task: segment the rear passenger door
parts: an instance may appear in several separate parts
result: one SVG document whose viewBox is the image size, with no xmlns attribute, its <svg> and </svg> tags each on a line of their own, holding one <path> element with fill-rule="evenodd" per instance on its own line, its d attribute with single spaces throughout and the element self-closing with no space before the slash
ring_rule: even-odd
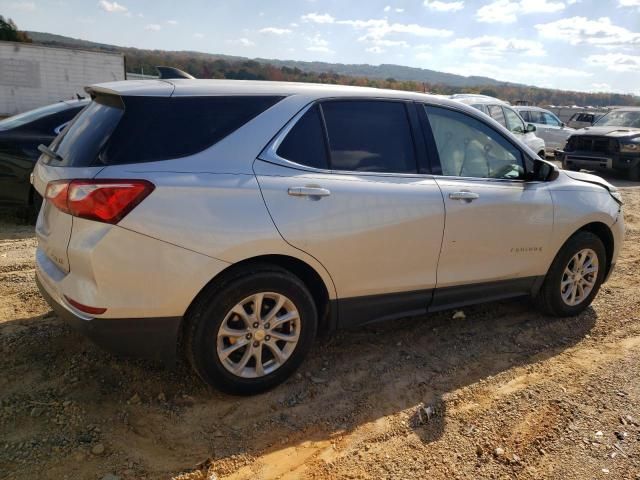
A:
<svg viewBox="0 0 640 480">
<path fill-rule="evenodd" d="M 424 108 L 426 136 L 436 145 L 442 176 L 434 176 L 443 193 L 446 213 L 445 231 L 438 269 L 438 284 L 433 301 L 433 309 L 449 307 L 481 300 L 529 292 L 535 279 L 546 273 L 546 252 L 550 241 L 553 223 L 553 207 L 547 183 L 525 181 L 526 158 L 521 150 L 489 125 L 466 112 L 444 107 L 428 106 Z"/>
<path fill-rule="evenodd" d="M 359 99 L 322 101 L 300 112 L 260 156 L 254 167 L 267 207 L 279 231 L 287 242 L 313 256 L 325 266 L 334 281 L 339 299 L 338 305 L 341 325 L 349 325 L 411 313 L 424 314 L 436 283 L 436 271 L 444 225 L 444 208 L 442 194 L 433 178 L 419 173 L 417 159 L 425 153 L 415 105 L 400 101 Z"/>
</svg>

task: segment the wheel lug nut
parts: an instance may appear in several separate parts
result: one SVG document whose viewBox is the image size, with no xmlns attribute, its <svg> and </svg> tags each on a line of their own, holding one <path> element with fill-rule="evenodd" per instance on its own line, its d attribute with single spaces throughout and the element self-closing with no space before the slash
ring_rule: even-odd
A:
<svg viewBox="0 0 640 480">
<path fill-rule="evenodd" d="M 254 322 L 253 324 L 253 328 L 257 328 L 259 327 L 259 323 L 258 322 Z"/>
<path fill-rule="evenodd" d="M 271 335 L 266 335 L 265 338 L 266 341 L 269 341 L 271 337 L 269 336 Z"/>
<path fill-rule="evenodd" d="M 250 339 L 252 338 L 252 334 L 251 333 L 247 333 L 246 335 L 246 339 Z"/>
<path fill-rule="evenodd" d="M 259 346 L 259 342 L 258 341 L 254 341 L 253 345 L 254 347 L 258 347 Z"/>
<path fill-rule="evenodd" d="M 265 329 L 269 329 L 270 328 L 270 324 L 268 323 L 267 322 L 264 326 Z"/>
</svg>

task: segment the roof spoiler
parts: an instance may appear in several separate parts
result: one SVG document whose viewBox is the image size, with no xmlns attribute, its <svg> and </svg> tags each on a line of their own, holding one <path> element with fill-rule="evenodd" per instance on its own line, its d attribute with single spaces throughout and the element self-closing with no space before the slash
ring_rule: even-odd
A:
<svg viewBox="0 0 640 480">
<path fill-rule="evenodd" d="M 195 79 L 195 77 L 179 69 L 173 67 L 163 66 L 156 66 L 156 70 L 157 69 L 160 75 L 159 79 Z"/>
</svg>

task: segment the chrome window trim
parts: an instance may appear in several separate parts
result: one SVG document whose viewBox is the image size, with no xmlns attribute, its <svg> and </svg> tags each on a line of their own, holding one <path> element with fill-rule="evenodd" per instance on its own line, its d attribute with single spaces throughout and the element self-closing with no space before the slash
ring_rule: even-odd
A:
<svg viewBox="0 0 640 480">
<path fill-rule="evenodd" d="M 59 135 L 62 130 L 71 123 L 72 120 L 70 120 L 54 128 L 54 133 L 57 135 Z"/>
<path fill-rule="evenodd" d="M 300 110 L 295 116 L 288 121 L 285 125 L 267 145 L 258 156 L 257 159 L 266 162 L 313 173 L 336 175 L 387 177 L 432 178 L 433 174 L 409 173 L 379 172 L 369 172 L 325 169 L 321 169 L 304 165 L 289 160 L 282 157 L 277 154 L 278 149 L 288 134 L 306 112 L 316 104 L 329 100 L 335 100 L 339 101 L 345 99 L 339 98 L 322 98 L 311 102 Z M 351 98 L 347 97 L 346 100 L 363 101 L 368 101 L 377 100 L 402 102 L 406 103 L 405 99 L 389 99 L 377 97 L 361 97 Z"/>
</svg>

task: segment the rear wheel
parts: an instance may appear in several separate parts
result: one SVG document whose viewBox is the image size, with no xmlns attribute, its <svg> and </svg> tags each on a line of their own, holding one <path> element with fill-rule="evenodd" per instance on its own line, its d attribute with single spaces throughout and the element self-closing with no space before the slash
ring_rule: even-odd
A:
<svg viewBox="0 0 640 480">
<path fill-rule="evenodd" d="M 571 316 L 579 314 L 589 305 L 597 294 L 604 279 L 606 268 L 606 250 L 600 238 L 589 232 L 578 232 L 567 241 L 556 256 L 546 276 L 542 287 L 535 300 L 540 309 L 545 313 L 558 316 Z"/>
<path fill-rule="evenodd" d="M 197 300 L 188 313 L 186 338 L 187 356 L 194 369 L 205 382 L 228 393 L 245 395 L 258 393 L 270 389 L 287 379 L 301 363 L 311 347 L 317 328 L 317 313 L 313 298 L 304 284 L 296 277 L 285 270 L 270 266 L 261 266 L 241 271 L 220 285 L 214 285 Z"/>
</svg>

